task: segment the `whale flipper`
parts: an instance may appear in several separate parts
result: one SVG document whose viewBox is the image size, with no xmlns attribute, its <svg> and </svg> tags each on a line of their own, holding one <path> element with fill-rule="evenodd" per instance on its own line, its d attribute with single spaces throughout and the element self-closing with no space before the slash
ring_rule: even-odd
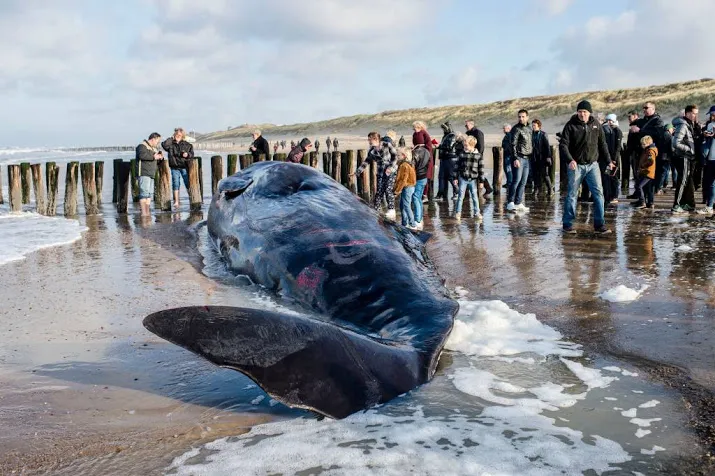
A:
<svg viewBox="0 0 715 476">
<path fill-rule="evenodd" d="M 343 418 L 355 412 L 389 400 L 412 389 L 428 380 L 427 370 L 419 353 L 409 346 L 380 341 L 330 323 L 306 317 L 257 309 L 211 306 L 207 307 L 187 307 L 165 310 L 147 316 L 142 324 L 153 333 L 201 356 L 220 366 L 238 370 L 252 379 L 273 398 L 290 406 L 308 409 L 333 418 Z"/>
</svg>

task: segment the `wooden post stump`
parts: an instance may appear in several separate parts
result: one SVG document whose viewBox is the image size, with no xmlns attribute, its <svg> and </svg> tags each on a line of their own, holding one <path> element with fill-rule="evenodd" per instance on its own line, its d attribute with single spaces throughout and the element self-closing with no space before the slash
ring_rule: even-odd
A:
<svg viewBox="0 0 715 476">
<path fill-rule="evenodd" d="M 126 214 L 128 211 L 128 205 L 130 193 L 130 189 L 129 185 L 131 180 L 131 172 L 132 166 L 131 162 L 127 162 L 121 161 L 118 168 L 117 191 L 117 212 L 121 214 Z"/>
<path fill-rule="evenodd" d="M 259 154 L 257 161 L 260 162 L 266 161 L 266 155 L 264 154 Z"/>
<path fill-rule="evenodd" d="M 358 178 L 357 185 L 358 189 L 358 193 L 361 198 L 367 202 L 369 202 L 371 197 L 370 192 L 370 171 L 368 166 Z M 358 166 L 363 163 L 366 157 L 367 153 L 366 149 L 361 149 L 357 151 L 357 163 L 355 171 L 356 171 Z"/>
<path fill-rule="evenodd" d="M 199 177 L 199 164 L 196 158 L 192 160 L 189 160 L 187 165 L 189 180 L 189 191 L 190 210 L 195 212 L 197 211 L 201 211 L 202 205 L 202 198 Z"/>
<path fill-rule="evenodd" d="M 100 213 L 97 204 L 97 195 L 95 177 L 95 164 L 90 162 L 88 163 L 82 163 L 80 166 L 84 202 L 86 215 L 94 215 Z"/>
<path fill-rule="evenodd" d="M 164 211 L 171 211 L 171 207 L 173 199 L 173 194 L 171 180 L 171 170 L 167 159 L 157 161 L 157 171 L 155 191 L 155 208 Z"/>
<path fill-rule="evenodd" d="M 30 204 L 30 195 L 31 179 L 32 181 L 30 163 L 20 163 L 21 175 L 22 199 L 22 204 Z"/>
<path fill-rule="evenodd" d="M 104 161 L 95 161 L 95 174 L 96 196 L 96 202 L 98 206 L 102 203 L 103 180 L 104 172 Z"/>
<path fill-rule="evenodd" d="M 47 210 L 47 216 L 55 216 L 56 214 L 58 186 L 59 186 L 59 169 L 55 162 L 48 162 L 46 165 L 46 177 L 48 197 Z"/>
<path fill-rule="evenodd" d="M 340 183 L 347 188 L 348 188 L 349 173 L 347 156 L 347 152 L 341 152 L 341 178 Z"/>
<path fill-rule="evenodd" d="M 568 164 L 564 163 L 560 156 L 559 158 L 559 182 L 560 180 L 559 190 L 562 192 L 567 190 L 567 186 L 568 178 L 567 179 Z"/>
<path fill-rule="evenodd" d="M 248 160 L 249 154 L 243 154 L 239 156 L 240 168 L 241 170 L 245 170 L 249 165 Z"/>
<path fill-rule="evenodd" d="M 310 153 L 308 152 L 309 153 L 304 153 L 302 159 L 301 158 L 301 163 L 304 165 L 309 166 L 310 160 Z"/>
<path fill-rule="evenodd" d="M 317 169 L 318 167 L 318 153 L 314 151 L 310 152 L 310 166 L 313 168 Z"/>
<path fill-rule="evenodd" d="M 356 171 L 357 167 L 357 162 L 356 157 L 355 150 L 346 150 L 347 164 L 347 185 L 350 191 L 354 194 L 358 194 L 357 183 L 357 177 L 354 175 Z"/>
<path fill-rule="evenodd" d="M 218 184 L 222 178 L 222 171 L 223 167 L 221 155 L 211 156 L 212 181 L 212 196 L 215 195 L 218 189 Z"/>
<path fill-rule="evenodd" d="M 67 165 L 64 204 L 64 215 L 68 217 L 77 216 L 78 201 L 77 199 L 78 179 L 78 174 L 79 162 L 69 162 Z"/>
<path fill-rule="evenodd" d="M 200 191 L 201 198 L 201 202 L 203 203 L 204 191 L 204 181 L 202 163 L 202 158 L 200 157 L 195 157 L 197 161 L 198 165 L 198 172 Z"/>
<path fill-rule="evenodd" d="M 331 177 L 339 183 L 341 183 L 341 173 L 342 169 L 341 160 L 341 153 L 337 151 L 332 151 Z"/>
<path fill-rule="evenodd" d="M 123 162 L 122 159 L 113 159 L 113 178 L 112 199 L 112 203 L 117 203 L 118 199 L 119 174 L 120 167 Z"/>
<path fill-rule="evenodd" d="M 229 154 L 227 157 L 227 176 L 229 176 L 233 175 L 237 172 L 238 160 L 238 156 L 235 154 Z"/>
<path fill-rule="evenodd" d="M 36 205 L 36 212 L 42 215 L 46 215 L 47 210 L 46 205 L 46 199 L 45 186 L 42 173 L 42 164 L 33 164 L 31 167 L 31 173 Z"/>
<path fill-rule="evenodd" d="M 323 154 L 323 172 L 328 175 L 330 176 L 331 174 L 331 157 L 329 153 L 325 152 Z"/>
<path fill-rule="evenodd" d="M 8 165 L 8 179 L 9 197 L 10 207 L 12 212 L 20 212 L 22 209 L 22 197 L 21 174 L 21 169 L 20 165 Z"/>
<path fill-rule="evenodd" d="M 504 160 L 503 149 L 500 147 L 492 147 L 493 159 L 493 178 L 492 182 L 493 194 L 495 196 L 500 195 L 502 189 L 504 173 Z"/>
<path fill-rule="evenodd" d="M 131 176 L 131 183 L 132 199 L 133 203 L 139 203 L 139 189 L 138 172 L 139 174 L 138 165 L 138 160 L 134 159 L 130 161 L 131 167 L 130 166 Z"/>
<path fill-rule="evenodd" d="M 560 160 L 559 159 L 559 151 L 557 146 L 551 144 L 550 149 L 552 161 L 552 165 L 550 169 L 550 176 L 551 184 L 554 190 L 556 190 L 556 184 L 555 180 L 556 176 L 556 171 L 557 167 L 560 168 L 559 165 Z M 548 192 L 551 193 L 551 191 Z"/>
<path fill-rule="evenodd" d="M 372 200 L 376 196 L 377 192 L 377 164 L 373 161 L 372 161 L 369 168 L 370 186 L 370 195 Z M 367 169 L 364 173 L 368 173 Z"/>
</svg>

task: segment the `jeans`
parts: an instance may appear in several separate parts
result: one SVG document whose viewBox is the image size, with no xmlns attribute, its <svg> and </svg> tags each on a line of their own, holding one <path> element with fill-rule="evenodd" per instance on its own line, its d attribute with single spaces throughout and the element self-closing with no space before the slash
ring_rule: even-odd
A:
<svg viewBox="0 0 715 476">
<path fill-rule="evenodd" d="M 404 226 L 415 227 L 415 218 L 411 206 L 412 201 L 415 194 L 415 186 L 407 186 L 402 189 L 400 204 L 402 220 L 402 225 Z"/>
<path fill-rule="evenodd" d="M 530 164 L 529 158 L 525 157 L 518 157 L 514 160 L 519 160 L 520 167 L 512 169 L 512 182 L 508 196 L 508 203 L 512 202 L 516 205 L 522 204 L 523 200 L 525 187 L 529 176 Z"/>
<path fill-rule="evenodd" d="M 180 190 L 180 185 L 182 178 L 187 191 L 189 187 L 188 170 L 186 169 L 171 169 L 172 186 L 172 190 L 176 191 Z"/>
<path fill-rule="evenodd" d="M 703 175 L 703 192 L 704 198 L 708 207 L 712 208 L 715 201 L 715 160 L 708 160 L 704 168 Z"/>
<path fill-rule="evenodd" d="M 414 189 L 414 194 L 412 198 L 412 206 L 414 214 L 414 219 L 416 223 L 421 223 L 423 219 L 423 204 L 422 199 L 423 191 L 427 184 L 427 178 L 417 180 Z"/>
<path fill-rule="evenodd" d="M 578 192 L 581 184 L 584 180 L 588 186 L 594 201 L 593 218 L 594 216 L 594 227 L 597 229 L 603 227 L 605 222 L 604 217 L 604 201 L 600 169 L 598 161 L 587 165 L 578 164 L 576 170 L 572 170 L 567 164 L 567 195 L 565 200 L 563 218 L 563 225 L 566 229 L 572 227 L 575 217 L 575 211 Z"/>
<path fill-rule="evenodd" d="M 154 191 L 154 178 L 149 177 L 145 176 L 141 176 L 138 178 L 139 186 L 139 199 L 151 199 L 153 195 Z"/>
<path fill-rule="evenodd" d="M 677 172 L 674 166 L 672 166 L 670 161 L 665 161 L 662 165 L 660 179 L 657 189 L 659 190 L 663 189 L 663 191 L 667 187 L 670 175 L 672 174 L 673 187 L 677 181 Z M 655 178 L 658 179 L 658 177 Z"/>
<path fill-rule="evenodd" d="M 506 179 L 507 191 L 507 195 L 511 194 L 510 193 L 511 185 L 513 181 L 513 177 L 512 162 L 510 156 L 504 156 L 504 171 Z"/>
<path fill-rule="evenodd" d="M 478 182 L 474 179 L 466 179 L 460 176 L 458 179 L 459 193 L 455 210 L 455 215 L 458 216 L 461 214 L 463 202 L 468 189 L 471 198 L 472 208 L 475 216 L 480 214 L 480 209 L 476 183 Z"/>
<path fill-rule="evenodd" d="M 645 202 L 646 205 L 652 205 L 654 202 L 654 191 L 655 180 L 650 178 L 641 176 L 638 180 L 637 184 L 637 188 L 638 198 L 639 202 Z"/>
</svg>

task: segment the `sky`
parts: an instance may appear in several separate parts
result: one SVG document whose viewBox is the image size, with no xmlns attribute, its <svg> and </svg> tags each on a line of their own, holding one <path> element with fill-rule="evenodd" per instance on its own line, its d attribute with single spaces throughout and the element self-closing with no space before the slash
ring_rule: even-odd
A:
<svg viewBox="0 0 715 476">
<path fill-rule="evenodd" d="M 125 0 L 0 0 L 0 144 L 19 147 L 133 144 L 155 131 L 168 136 L 176 126 L 205 133 L 247 123 L 289 124 L 394 109 L 488 102 L 516 97 L 641 86 L 713 77 L 711 60 L 713 13 L 711 0 L 543 0 L 539 1 L 413 0 Z"/>
</svg>

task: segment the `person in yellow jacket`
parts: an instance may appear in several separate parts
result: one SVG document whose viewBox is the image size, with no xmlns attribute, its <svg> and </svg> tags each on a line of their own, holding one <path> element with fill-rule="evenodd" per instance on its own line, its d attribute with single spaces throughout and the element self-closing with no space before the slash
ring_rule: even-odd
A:
<svg viewBox="0 0 715 476">
<path fill-rule="evenodd" d="M 416 224 L 414 215 L 411 205 L 412 199 L 415 191 L 416 179 L 416 173 L 412 163 L 412 153 L 410 149 L 402 147 L 397 149 L 398 163 L 397 176 L 396 174 L 394 193 L 400 196 L 400 206 L 402 218 L 402 225 L 414 230 L 416 229 Z"/>
<path fill-rule="evenodd" d="M 640 140 L 642 150 L 638 167 L 638 177 L 637 186 L 638 200 L 632 204 L 636 208 L 647 208 L 654 209 L 655 179 L 656 159 L 658 155 L 658 150 L 651 136 L 647 135 Z"/>
</svg>

